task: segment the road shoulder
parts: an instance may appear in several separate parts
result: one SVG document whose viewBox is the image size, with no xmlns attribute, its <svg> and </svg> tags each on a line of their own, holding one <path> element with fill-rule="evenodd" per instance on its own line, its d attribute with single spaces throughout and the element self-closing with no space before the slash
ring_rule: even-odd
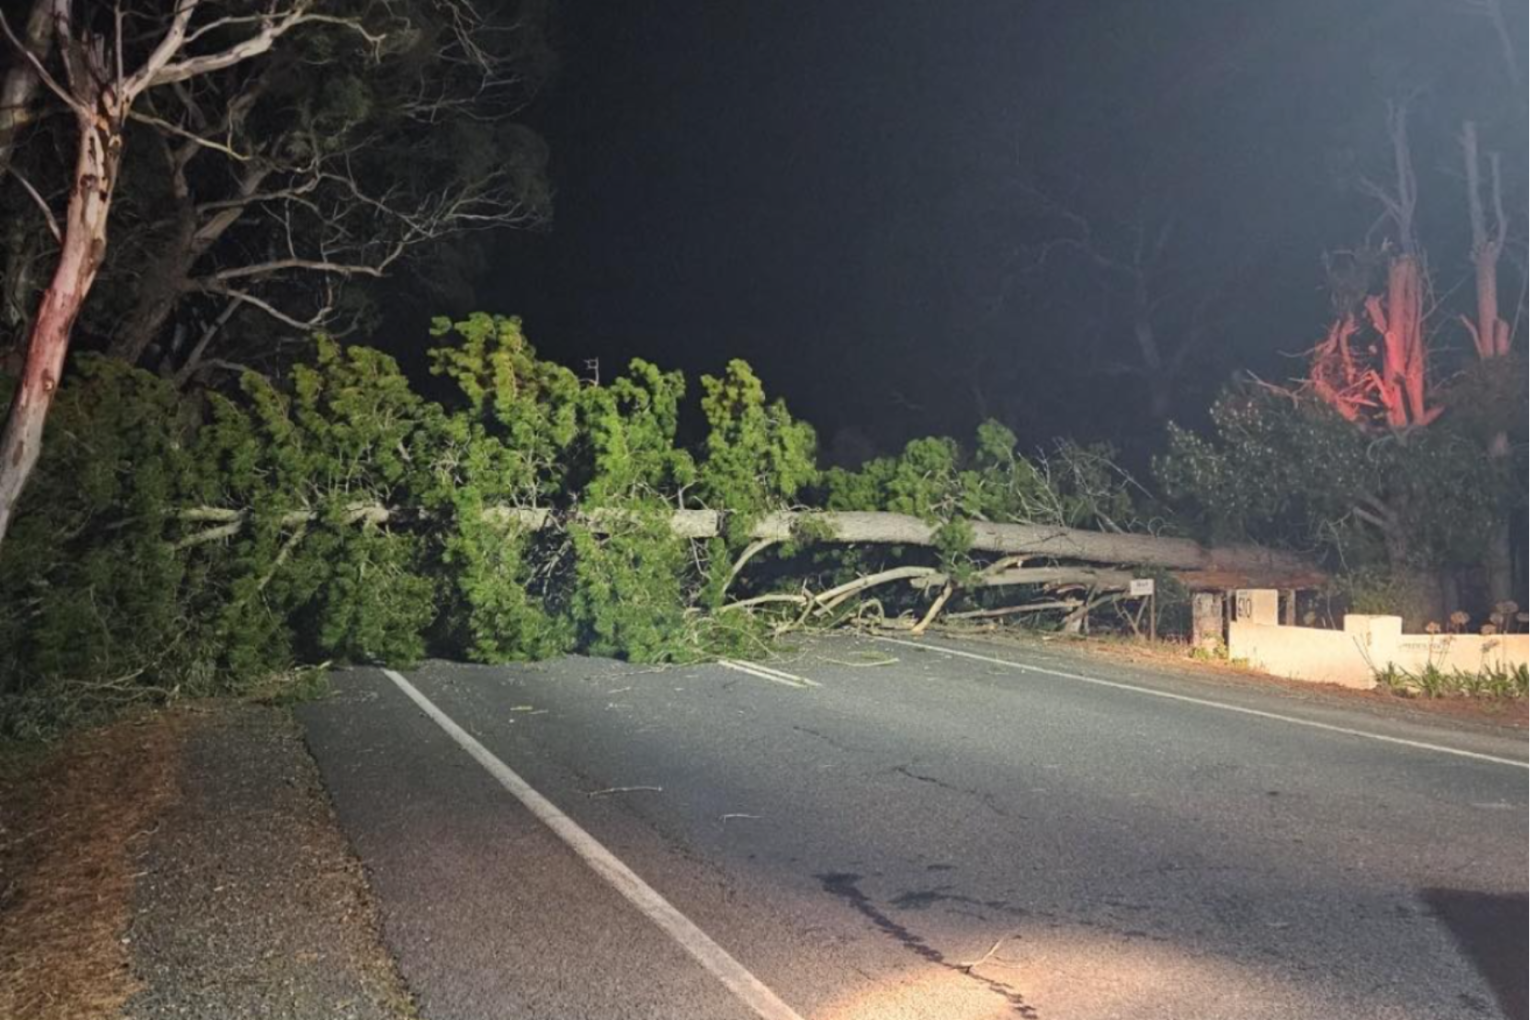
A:
<svg viewBox="0 0 1530 1020">
<path fill-rule="evenodd" d="M 264 1016 L 409 1020 L 413 1009 L 377 937 L 375 917 L 361 869 L 339 834 L 315 766 L 287 709 L 231 702 L 203 702 L 75 732 L 51 747 L 7 747 L 0 763 L 0 1016 L 47 1020 Z"/>
<path fill-rule="evenodd" d="M 236 703 L 197 714 L 186 735 L 176 799 L 163 814 L 139 864 L 128 942 L 141 989 L 127 1004 L 124 1014 L 137 1020 L 190 1016 L 271 1016 L 357 1020 L 395 1020 L 413 1015 L 408 997 L 378 939 L 377 924 L 362 871 L 339 832 L 315 766 L 288 711 Z"/>
</svg>

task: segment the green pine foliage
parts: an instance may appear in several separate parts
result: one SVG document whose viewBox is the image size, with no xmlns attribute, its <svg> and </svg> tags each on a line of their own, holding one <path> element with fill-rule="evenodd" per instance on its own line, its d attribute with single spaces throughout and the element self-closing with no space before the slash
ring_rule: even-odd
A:
<svg viewBox="0 0 1530 1020">
<path fill-rule="evenodd" d="M 681 658 L 685 640 L 685 575 L 691 568 L 688 542 L 673 534 L 668 522 L 675 504 L 667 496 L 695 483 L 696 469 L 690 454 L 674 445 L 685 381 L 678 372 L 664 372 L 642 359 L 634 359 L 627 374 L 606 387 L 588 387 L 580 394 L 579 411 L 583 442 L 581 470 L 583 503 L 602 514 L 601 520 L 570 526 L 574 563 L 571 598 L 571 621 L 582 643 L 597 655 L 623 655 L 641 662 Z"/>
<path fill-rule="evenodd" d="M 707 505 L 729 512 L 727 535 L 732 548 L 746 544 L 749 528 L 765 513 L 790 506 L 803 490 L 817 483 L 816 436 L 810 424 L 793 420 L 783 400 L 767 401 L 763 384 L 744 361 L 730 360 L 722 377 L 702 376 L 703 395 L 701 405 L 708 427 L 704 458 L 699 475 L 699 496 Z"/>
<path fill-rule="evenodd" d="M 477 661 L 498 662 L 544 658 L 569 647 L 571 627 L 548 606 L 553 592 L 547 574 L 536 569 L 538 538 L 510 518 L 486 513 L 491 508 L 542 509 L 563 491 L 569 475 L 569 454 L 578 434 L 579 382 L 566 368 L 537 359 L 518 319 L 477 313 L 460 322 L 437 318 L 431 334 L 449 344 L 432 351 L 432 371 L 456 382 L 464 406 L 445 416 L 440 445 L 432 461 L 433 484 L 421 497 L 422 507 L 445 522 L 439 533 L 441 565 L 455 596 L 442 624 L 451 645 Z"/>
<path fill-rule="evenodd" d="M 827 508 L 834 510 L 885 510 L 908 514 L 933 523 L 961 518 L 999 522 L 1052 524 L 1069 527 L 1117 527 L 1131 523 L 1136 512 L 1128 480 L 1114 467 L 1110 447 L 1060 443 L 1052 456 L 1029 459 L 1019 453 L 1013 432 L 992 419 L 979 425 L 970 454 L 951 438 L 931 437 L 910 441 L 900 456 L 873 459 L 854 472 L 836 467 L 825 474 Z"/>
<path fill-rule="evenodd" d="M 235 634 L 251 615 L 284 621 L 294 647 L 317 654 L 357 660 L 409 661 L 424 654 L 420 630 L 431 619 L 436 598 L 427 541 L 416 531 L 367 515 L 372 509 L 405 506 L 430 482 L 429 463 L 442 412 L 416 395 L 392 359 L 368 348 L 345 348 L 320 337 L 314 364 L 296 366 L 290 386 L 282 390 L 258 375 L 244 377 L 241 401 L 215 399 L 214 427 L 203 432 L 198 444 L 199 480 L 213 506 L 246 512 L 249 523 L 225 543 L 196 543 L 192 554 L 237 565 L 224 613 L 225 626 Z M 232 647 L 255 647 L 261 638 L 253 635 Z"/>
<path fill-rule="evenodd" d="M 570 529 L 575 558 L 572 618 L 584 645 L 594 654 L 628 657 L 636 661 L 653 662 L 689 658 L 684 579 L 690 565 L 687 543 L 672 534 L 666 515 L 661 508 L 645 507 L 598 532 L 586 525 L 574 524 Z"/>
</svg>

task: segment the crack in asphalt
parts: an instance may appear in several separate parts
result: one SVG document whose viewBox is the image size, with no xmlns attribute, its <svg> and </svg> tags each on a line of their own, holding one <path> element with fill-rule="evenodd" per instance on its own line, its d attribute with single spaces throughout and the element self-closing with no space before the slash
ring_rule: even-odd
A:
<svg viewBox="0 0 1530 1020">
<path fill-rule="evenodd" d="M 975 973 L 975 965 L 965 965 L 953 962 L 926 940 L 879 909 L 858 886 L 862 876 L 854 873 L 831 872 L 815 875 L 825 891 L 844 900 L 876 928 L 889 936 L 920 958 L 971 979 L 1005 1000 L 1018 1016 L 1031 1020 L 1036 1020 L 1038 1014 L 1019 992 L 1001 982 Z"/>
<path fill-rule="evenodd" d="M 914 780 L 936 786 L 941 789 L 971 797 L 977 800 L 986 808 L 997 815 L 1007 818 L 1013 817 L 1009 811 L 995 803 L 991 794 L 975 789 L 957 786 L 942 780 L 937 777 L 914 772 L 909 765 L 894 766 L 892 771 Z"/>
<path fill-rule="evenodd" d="M 813 737 L 844 753 L 861 755 L 874 753 L 872 749 L 849 745 L 816 729 L 800 725 L 793 725 L 793 730 Z"/>
</svg>

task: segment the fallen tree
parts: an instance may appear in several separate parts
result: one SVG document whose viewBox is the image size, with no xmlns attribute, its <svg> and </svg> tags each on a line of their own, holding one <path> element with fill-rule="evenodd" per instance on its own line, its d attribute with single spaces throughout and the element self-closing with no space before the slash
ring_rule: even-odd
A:
<svg viewBox="0 0 1530 1020">
<path fill-rule="evenodd" d="M 1206 546 L 1191 539 L 1139 534 L 1109 533 L 1054 526 L 972 521 L 972 551 L 977 552 L 1164 570 L 1175 574 L 1190 587 L 1310 588 L 1321 586 L 1326 576 L 1314 563 L 1294 553 L 1251 545 Z M 875 511 L 781 511 L 762 516 L 747 533 L 756 542 L 820 541 L 843 544 L 935 546 L 939 526 L 906 514 Z M 486 517 L 522 531 L 538 531 L 574 518 L 597 531 L 613 531 L 628 514 L 617 509 L 595 509 L 562 518 L 550 508 L 495 507 L 485 510 Z M 1100 588 L 1124 587 L 1131 575 L 1120 571 L 1092 571 L 1063 568 L 1028 568 L 987 575 L 978 583 L 984 586 L 1094 582 Z M 182 547 L 232 536 L 248 517 L 238 509 L 203 507 L 184 511 L 183 521 L 217 522 L 216 526 L 181 540 Z M 707 509 L 681 509 L 670 514 L 670 529 L 677 538 L 700 540 L 724 534 L 725 513 Z M 380 524 L 398 520 L 405 513 L 398 508 L 356 504 L 345 511 L 348 522 Z M 293 527 L 316 519 L 315 511 L 294 511 L 281 516 L 282 526 Z M 943 587 L 948 579 L 943 573 L 919 577 L 917 587 Z"/>
<path fill-rule="evenodd" d="M 249 373 L 237 393 L 213 394 L 192 414 L 171 381 L 107 358 L 81 357 L 60 398 L 45 466 L 0 560 L 0 732 L 33 732 L 104 709 L 146 689 L 192 695 L 239 689 L 303 661 L 412 662 L 429 653 L 492 662 L 543 659 L 572 650 L 649 662 L 760 654 L 772 635 L 804 627 L 885 626 L 916 634 L 948 612 L 976 619 L 1048 614 L 1040 626 L 1086 630 L 1090 612 L 1123 599 L 1133 577 L 1217 576 L 1223 585 L 1302 586 L 1321 575 L 1298 555 L 1152 535 L 1153 499 L 1108 461 L 1108 451 L 1065 447 L 1027 459 L 1002 425 L 984 423 L 970 452 L 950 438 L 927 437 L 852 471 L 816 467 L 813 435 L 738 362 L 721 378 L 702 378 L 706 441 L 688 449 L 675 442 L 685 379 L 636 360 L 625 376 L 597 385 L 535 358 L 515 321 L 481 316 L 436 326 L 435 366 L 462 391 L 453 405 L 426 400 L 384 354 L 318 338 L 314 358 L 279 383 Z"/>
</svg>

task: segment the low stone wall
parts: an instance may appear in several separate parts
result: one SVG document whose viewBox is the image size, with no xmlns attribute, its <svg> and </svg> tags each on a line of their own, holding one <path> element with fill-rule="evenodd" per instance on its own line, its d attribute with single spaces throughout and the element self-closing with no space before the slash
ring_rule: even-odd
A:
<svg viewBox="0 0 1530 1020">
<path fill-rule="evenodd" d="M 1347 632 L 1303 627 L 1292 627 L 1235 620 L 1229 624 L 1228 652 L 1231 659 L 1245 661 L 1260 671 L 1290 678 L 1368 689 L 1376 684 L 1368 648 L 1361 637 Z"/>
<path fill-rule="evenodd" d="M 1342 631 L 1278 625 L 1271 599 L 1246 597 L 1251 593 L 1240 593 L 1236 604 L 1242 616 L 1229 624 L 1228 649 L 1231 659 L 1247 661 L 1252 667 L 1278 676 L 1369 689 L 1376 684 L 1376 673 L 1392 666 L 1416 675 L 1431 665 L 1445 672 L 1475 673 L 1487 670 L 1513 669 L 1530 663 L 1530 635 L 1518 634 L 1485 636 L 1468 634 L 1403 635 L 1400 617 L 1347 614 Z"/>
</svg>

